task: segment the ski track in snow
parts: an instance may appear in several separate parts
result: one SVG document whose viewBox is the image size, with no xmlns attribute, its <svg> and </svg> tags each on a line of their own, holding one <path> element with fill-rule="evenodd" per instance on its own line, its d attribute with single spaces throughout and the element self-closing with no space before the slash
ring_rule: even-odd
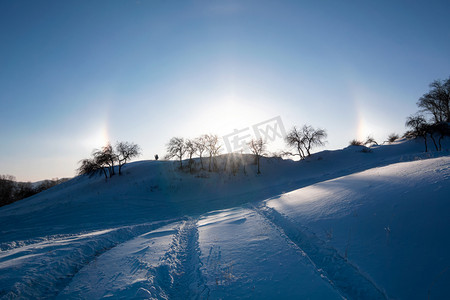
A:
<svg viewBox="0 0 450 300">
<path fill-rule="evenodd" d="M 163 260 L 166 264 L 170 266 L 171 279 L 170 284 L 167 288 L 169 299 L 208 299 L 209 289 L 205 284 L 204 279 L 200 270 L 200 257 L 198 239 L 198 232 L 196 220 L 191 219 L 181 225 L 178 232 L 175 236 L 170 250 L 168 251 Z"/>
<path fill-rule="evenodd" d="M 81 269 L 102 254 L 144 232 L 155 229 L 173 221 L 167 221 L 148 224 L 144 224 L 77 235 L 73 235 L 59 239 L 53 237 L 48 239 L 43 238 L 44 242 L 32 242 L 26 246 L 16 247 L 10 250 L 0 252 L 0 270 L 5 273 L 16 270 L 18 278 L 8 278 L 11 282 L 10 286 L 1 286 L 0 295 L 1 299 L 20 298 L 42 298 L 55 297 L 72 279 Z M 4 279 L 0 274 L 0 280 Z"/>
<path fill-rule="evenodd" d="M 307 228 L 300 228 L 287 218 L 272 208 L 263 205 L 251 207 L 267 220 L 291 242 L 299 247 L 309 259 L 314 266 L 321 277 L 330 282 L 345 298 L 354 299 L 388 299 L 387 295 L 368 278 L 355 266 L 345 258 L 340 255 L 336 250 L 328 246 L 312 233 L 308 232 Z"/>
<path fill-rule="evenodd" d="M 173 299 L 207 299 L 209 291 L 204 282 L 200 269 L 200 265 L 197 224 L 193 218 L 179 223 L 173 223 L 154 231 L 148 232 L 119 245 L 113 249 L 102 254 L 85 266 L 59 294 L 57 299 L 95 299 L 107 297 L 118 298 Z"/>
<path fill-rule="evenodd" d="M 59 243 L 60 247 L 54 246 L 39 263 L 45 264 L 50 263 L 56 264 L 51 273 L 47 273 L 36 276 L 27 275 L 8 292 L 3 294 L 4 298 L 23 296 L 37 298 L 52 296 L 59 296 L 59 298 L 99 297 L 99 294 L 91 295 L 77 294 L 74 289 L 67 291 L 76 275 L 86 269 L 86 273 L 93 273 L 88 268 L 96 268 L 95 262 L 110 254 L 110 264 L 120 259 L 117 255 L 129 255 L 130 251 L 115 253 L 111 251 L 132 243 L 143 236 L 150 235 L 154 238 L 159 235 L 152 232 L 166 224 L 139 225 L 132 228 L 120 228 L 116 230 L 107 230 L 103 232 L 69 237 L 60 240 L 52 239 L 51 244 Z M 124 265 L 132 265 L 131 273 L 141 272 L 146 280 L 139 280 L 117 291 L 105 291 L 102 297 L 155 297 L 161 299 L 209 299 L 210 290 L 202 273 L 199 246 L 199 236 L 197 220 L 190 219 L 181 222 L 176 229 L 169 247 L 163 256 L 159 258 L 160 262 L 157 266 L 136 257 L 127 258 Z M 291 247 L 298 247 L 300 253 L 308 258 L 320 277 L 333 286 L 343 298 L 356 299 L 387 299 L 386 295 L 369 279 L 334 249 L 326 245 L 305 228 L 301 228 L 275 210 L 264 205 L 258 206 L 247 205 L 257 213 L 278 232 Z M 0 256 L 0 262 L 9 260 L 13 256 L 27 256 L 34 252 L 27 248 L 39 249 L 39 242 L 13 249 Z M 71 249 L 56 262 L 51 260 L 53 252 L 60 257 L 63 246 L 78 239 L 88 239 L 78 245 L 79 249 Z M 112 282 L 122 275 L 121 270 L 106 277 L 103 270 L 95 270 L 102 276 L 96 281 L 108 280 Z M 86 276 L 79 282 L 75 282 L 78 292 L 93 284 L 88 282 L 93 278 Z M 144 254 L 150 246 L 136 252 Z M 39 265 L 30 270 L 34 274 Z"/>
<path fill-rule="evenodd" d="M 201 269 L 210 290 L 210 299 L 343 299 L 341 295 L 330 283 L 322 278 L 314 266 L 299 247 L 287 239 L 262 216 L 255 211 L 246 207 L 239 207 L 231 209 L 217 211 L 201 216 L 198 222 L 202 265 Z"/>
</svg>

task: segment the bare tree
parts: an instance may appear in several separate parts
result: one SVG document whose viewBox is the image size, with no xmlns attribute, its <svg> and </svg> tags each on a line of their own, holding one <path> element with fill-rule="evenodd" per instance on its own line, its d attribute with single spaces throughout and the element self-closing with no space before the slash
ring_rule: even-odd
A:
<svg viewBox="0 0 450 300">
<path fill-rule="evenodd" d="M 291 147 L 295 147 L 297 151 L 300 158 L 303 159 L 307 156 L 311 156 L 311 149 L 316 146 L 322 146 L 326 144 L 324 139 L 328 136 L 325 130 L 320 128 L 316 129 L 309 125 L 304 125 L 300 131 L 294 126 L 292 130 L 288 133 L 285 140 L 287 144 Z"/>
<path fill-rule="evenodd" d="M 187 139 L 185 143 L 186 151 L 189 157 L 189 171 L 192 172 L 192 168 L 193 162 L 192 156 L 197 152 L 196 144 L 195 141 L 191 140 L 192 139 Z"/>
<path fill-rule="evenodd" d="M 211 172 L 212 161 L 214 157 L 214 168 L 216 168 L 216 162 L 215 157 L 220 153 L 220 149 L 221 147 L 219 144 L 219 139 L 217 135 L 215 135 L 211 134 L 206 136 L 206 148 L 209 154 L 209 172 Z"/>
<path fill-rule="evenodd" d="M 203 162 L 202 155 L 207 149 L 207 135 L 201 135 L 201 136 L 195 139 L 194 141 L 197 153 L 199 155 L 201 166 L 202 171 L 204 168 Z"/>
<path fill-rule="evenodd" d="M 354 139 L 350 141 L 349 144 L 349 145 L 354 146 L 363 146 L 364 144 L 365 143 L 361 141 L 356 139 Z"/>
<path fill-rule="evenodd" d="M 119 170 L 119 174 L 121 174 L 122 168 L 129 160 L 140 155 L 140 148 L 137 144 L 126 142 L 117 142 L 114 149 L 110 143 L 100 149 L 95 149 L 92 153 L 92 158 L 80 160 L 80 167 L 76 170 L 78 175 L 88 174 L 90 177 L 96 174 L 103 174 L 106 179 L 115 175 L 115 167 L 118 163 Z"/>
<path fill-rule="evenodd" d="M 266 148 L 267 142 L 265 141 L 261 138 L 257 139 L 253 139 L 247 144 L 252 152 L 255 156 L 257 165 L 257 174 L 261 174 L 260 169 L 260 159 L 262 155 L 264 155 Z"/>
<path fill-rule="evenodd" d="M 448 79 L 443 81 L 437 80 L 433 81 L 429 86 L 430 87 L 430 91 L 426 93 L 418 100 L 417 104 L 422 110 L 422 112 L 430 113 L 433 117 L 435 123 L 450 122 L 450 76 Z"/>
<path fill-rule="evenodd" d="M 140 149 L 140 148 L 137 144 L 126 142 L 117 142 L 115 147 L 118 165 L 119 167 L 119 175 L 122 175 L 121 170 L 124 165 L 130 160 L 140 155 L 141 154 Z"/>
<path fill-rule="evenodd" d="M 178 158 L 180 162 L 180 168 L 182 168 L 182 159 L 186 151 L 185 142 L 184 144 L 184 139 L 179 137 L 173 137 L 169 142 L 167 145 L 167 153 L 165 157 L 166 159 L 170 159 L 174 157 Z"/>
<path fill-rule="evenodd" d="M 435 145 L 436 147 L 436 143 L 433 136 L 435 134 L 439 134 L 438 145 L 437 151 L 441 151 L 442 149 L 442 139 L 446 136 L 450 136 L 450 124 L 445 122 L 442 122 L 440 123 L 433 124 L 428 126 L 428 129 Z"/>
<path fill-rule="evenodd" d="M 399 138 L 399 135 L 395 133 L 391 133 L 388 137 L 387 143 L 388 141 L 388 143 L 392 143 Z"/>
<path fill-rule="evenodd" d="M 327 136 L 327 134 L 325 130 L 320 128 L 316 129 L 315 130 L 312 126 L 306 125 L 302 127 L 302 129 L 304 137 L 304 145 L 307 153 L 307 157 L 311 155 L 310 151 L 313 147 L 318 146 L 322 146 L 326 145 L 324 140 Z"/>
<path fill-rule="evenodd" d="M 378 145 L 378 144 L 375 139 L 371 136 L 369 135 L 364 143 L 365 146 L 370 145 L 368 146 L 374 145 Z"/>
<path fill-rule="evenodd" d="M 85 174 L 91 177 L 96 174 L 100 174 L 101 172 L 105 177 L 105 181 L 108 178 L 106 170 L 102 164 L 102 162 L 99 162 L 97 159 L 94 158 L 90 159 L 84 159 L 79 162 L 81 164 L 79 168 L 77 170 L 77 174 L 79 175 L 83 175 Z"/>
<path fill-rule="evenodd" d="M 427 139 L 428 129 L 428 125 L 425 118 L 421 115 L 417 115 L 413 116 L 409 116 L 405 124 L 406 126 L 411 128 L 412 130 L 406 134 L 415 137 L 420 137 L 424 138 L 425 146 L 425 152 L 429 151 L 428 150 Z"/>
<path fill-rule="evenodd" d="M 93 154 L 94 158 L 94 160 L 99 166 L 107 168 L 109 175 L 110 179 L 114 174 L 115 176 L 115 164 L 117 160 L 117 154 L 115 153 L 113 148 L 109 142 L 108 144 L 100 149 L 94 150 Z"/>
<path fill-rule="evenodd" d="M 291 154 L 293 155 L 297 155 L 301 158 L 299 159 L 304 159 L 305 157 L 303 150 L 303 140 L 304 138 L 302 133 L 298 130 L 296 126 L 294 126 L 292 130 L 288 132 L 288 133 L 285 139 L 286 143 L 291 147 L 295 147 L 298 153 L 299 154 Z"/>
</svg>

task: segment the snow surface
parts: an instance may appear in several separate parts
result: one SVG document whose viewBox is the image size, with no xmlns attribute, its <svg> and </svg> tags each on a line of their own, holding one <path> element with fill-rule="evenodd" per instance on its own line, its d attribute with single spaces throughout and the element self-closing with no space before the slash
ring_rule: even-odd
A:
<svg viewBox="0 0 450 300">
<path fill-rule="evenodd" d="M 276 159 L 263 159 L 261 169 L 263 174 L 257 176 L 251 157 L 245 157 L 246 174 L 198 172 L 194 174 L 178 171 L 173 162 L 151 161 L 134 162 L 124 167 L 125 174 L 106 181 L 102 178 L 81 176 L 29 198 L 0 208 L 0 299 L 29 298 L 88 299 L 111 298 L 165 299 L 226 299 L 230 298 L 287 299 L 444 299 L 450 297 L 450 159 L 448 151 L 424 153 L 422 141 L 402 141 L 391 145 L 372 147 L 372 153 L 362 153 L 360 147 L 349 147 L 342 150 L 321 152 L 302 162 Z M 218 163 L 224 168 L 227 155 Z"/>
</svg>

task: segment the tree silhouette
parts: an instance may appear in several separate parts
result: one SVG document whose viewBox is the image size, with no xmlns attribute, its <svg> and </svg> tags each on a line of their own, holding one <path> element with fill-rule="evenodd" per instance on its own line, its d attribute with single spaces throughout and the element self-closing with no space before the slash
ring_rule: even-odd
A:
<svg viewBox="0 0 450 300">
<path fill-rule="evenodd" d="M 185 143 L 183 138 L 177 137 L 173 137 L 169 142 L 166 149 L 167 153 L 165 157 L 166 159 L 170 159 L 174 157 L 178 158 L 180 162 L 180 170 L 182 167 L 182 159 L 186 151 Z"/>
<path fill-rule="evenodd" d="M 304 146 L 306 150 L 307 154 L 307 157 L 311 155 L 310 151 L 313 147 L 318 146 L 322 146 L 326 145 L 324 140 L 327 136 L 326 130 L 322 129 L 315 129 L 311 126 L 307 125 L 304 125 L 302 129 L 303 134 L 304 138 Z"/>
<path fill-rule="evenodd" d="M 121 170 L 124 165 L 130 160 L 140 155 L 141 154 L 140 149 L 140 148 L 137 144 L 126 142 L 117 142 L 116 146 L 115 147 L 117 160 L 119 168 L 119 175 L 121 175 Z"/>
<path fill-rule="evenodd" d="M 193 140 L 187 139 L 185 143 L 186 151 L 189 157 L 189 171 L 192 172 L 192 168 L 193 162 L 192 156 L 197 152 L 196 144 Z"/>
<path fill-rule="evenodd" d="M 436 147 L 436 143 L 433 136 L 435 133 L 439 134 L 438 145 L 437 150 L 440 151 L 442 150 L 442 139 L 446 136 L 450 136 L 450 124 L 445 122 L 443 122 L 434 124 L 428 126 L 428 129 L 435 145 Z"/>
<path fill-rule="evenodd" d="M 450 76 L 448 79 L 443 81 L 437 80 L 433 81 L 429 86 L 430 87 L 430 91 L 426 93 L 418 100 L 417 104 L 422 110 L 422 112 L 430 113 L 433 117 L 435 123 L 450 122 Z"/>
<path fill-rule="evenodd" d="M 288 132 L 285 140 L 289 147 L 293 147 L 297 150 L 298 154 L 292 154 L 297 155 L 302 159 L 312 154 L 310 152 L 313 147 L 318 146 L 323 146 L 325 143 L 324 139 L 328 136 L 324 129 L 315 129 L 309 125 L 304 125 L 301 130 L 294 126 L 292 130 Z"/>
<path fill-rule="evenodd" d="M 305 157 L 303 150 L 303 137 L 302 132 L 298 130 L 296 126 L 294 126 L 288 133 L 285 139 L 286 143 L 291 147 L 295 147 L 296 151 L 297 149 L 298 154 L 291 154 L 293 155 L 297 155 L 301 158 L 299 159 L 304 159 Z"/>
<path fill-rule="evenodd" d="M 107 168 L 109 175 L 110 179 L 114 174 L 115 176 L 115 163 L 118 159 L 118 157 L 110 143 L 108 143 L 108 144 L 100 149 L 94 150 L 93 154 L 94 158 L 94 160 L 99 166 L 103 168 Z"/>
<path fill-rule="evenodd" d="M 194 141 L 197 153 L 199 156 L 201 165 L 201 169 L 204 170 L 204 168 L 202 154 L 206 151 L 207 147 L 207 135 L 201 135 L 201 136 L 195 139 Z"/>
<path fill-rule="evenodd" d="M 98 159 L 94 158 L 90 159 L 84 159 L 79 162 L 80 166 L 77 170 L 77 174 L 79 175 L 83 175 L 85 174 L 91 177 L 96 174 L 103 174 L 105 177 L 105 181 L 108 178 L 106 170 L 102 164 Z"/>
<path fill-rule="evenodd" d="M 406 122 L 405 124 L 406 126 L 411 128 L 412 130 L 406 134 L 415 138 L 417 137 L 421 137 L 424 139 L 425 147 L 425 152 L 429 151 L 428 150 L 427 140 L 427 136 L 429 129 L 428 130 L 428 125 L 424 116 L 420 115 L 414 115 L 408 117 Z"/>
<path fill-rule="evenodd" d="M 350 141 L 349 144 L 349 145 L 354 146 L 363 146 L 364 144 L 365 143 L 361 141 L 356 139 L 354 139 Z"/>
<path fill-rule="evenodd" d="M 370 145 L 368 146 L 374 145 L 378 145 L 378 144 L 375 139 L 371 136 L 369 135 L 364 143 L 365 146 Z"/>
<path fill-rule="evenodd" d="M 252 153 L 255 155 L 257 166 L 257 174 L 261 174 L 260 167 L 260 159 L 262 155 L 264 155 L 267 143 L 266 141 L 265 141 L 261 138 L 257 139 L 253 139 L 247 144 Z"/>
<path fill-rule="evenodd" d="M 388 137 L 387 141 L 388 143 L 392 143 L 399 138 L 399 135 L 395 133 L 391 133 Z"/>
<path fill-rule="evenodd" d="M 79 162 L 80 166 L 77 170 L 77 174 L 80 175 L 86 174 L 90 177 L 96 174 L 103 174 L 106 179 L 115 175 L 115 165 L 118 164 L 119 168 L 119 174 L 121 174 L 122 167 L 131 159 L 140 155 L 140 148 L 137 144 L 126 142 L 117 142 L 114 150 L 110 143 L 100 149 L 95 149 L 92 153 L 92 158 L 83 159 Z"/>
<path fill-rule="evenodd" d="M 220 153 L 220 149 L 221 147 L 219 144 L 219 139 L 217 135 L 211 134 L 205 136 L 206 140 L 206 148 L 209 154 L 209 172 L 211 172 L 212 160 L 214 157 L 214 168 L 216 168 L 216 164 L 215 157 Z"/>
</svg>

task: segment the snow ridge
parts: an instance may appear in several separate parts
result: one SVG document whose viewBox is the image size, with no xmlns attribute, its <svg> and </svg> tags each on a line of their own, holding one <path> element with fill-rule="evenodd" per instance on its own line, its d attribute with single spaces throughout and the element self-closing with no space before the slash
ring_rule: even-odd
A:
<svg viewBox="0 0 450 300">
<path fill-rule="evenodd" d="M 200 258 L 200 252 L 198 240 L 197 220 L 190 219 L 182 224 L 179 229 L 173 240 L 170 248 L 163 259 L 163 263 L 159 268 L 168 268 L 169 276 L 164 276 L 160 271 L 156 278 L 164 291 L 165 290 L 169 299 L 207 299 L 209 295 L 209 290 L 202 275 L 200 268 L 201 263 Z"/>
<path fill-rule="evenodd" d="M 272 208 L 263 205 L 252 208 L 281 231 L 308 256 L 318 272 L 322 275 L 322 278 L 326 277 L 329 281 L 345 298 L 354 299 L 388 299 L 387 295 L 372 281 L 368 278 L 355 266 L 345 258 L 340 255 L 335 249 L 328 246 L 305 228 L 299 228 L 300 226 L 295 224 L 290 220 Z"/>
</svg>

